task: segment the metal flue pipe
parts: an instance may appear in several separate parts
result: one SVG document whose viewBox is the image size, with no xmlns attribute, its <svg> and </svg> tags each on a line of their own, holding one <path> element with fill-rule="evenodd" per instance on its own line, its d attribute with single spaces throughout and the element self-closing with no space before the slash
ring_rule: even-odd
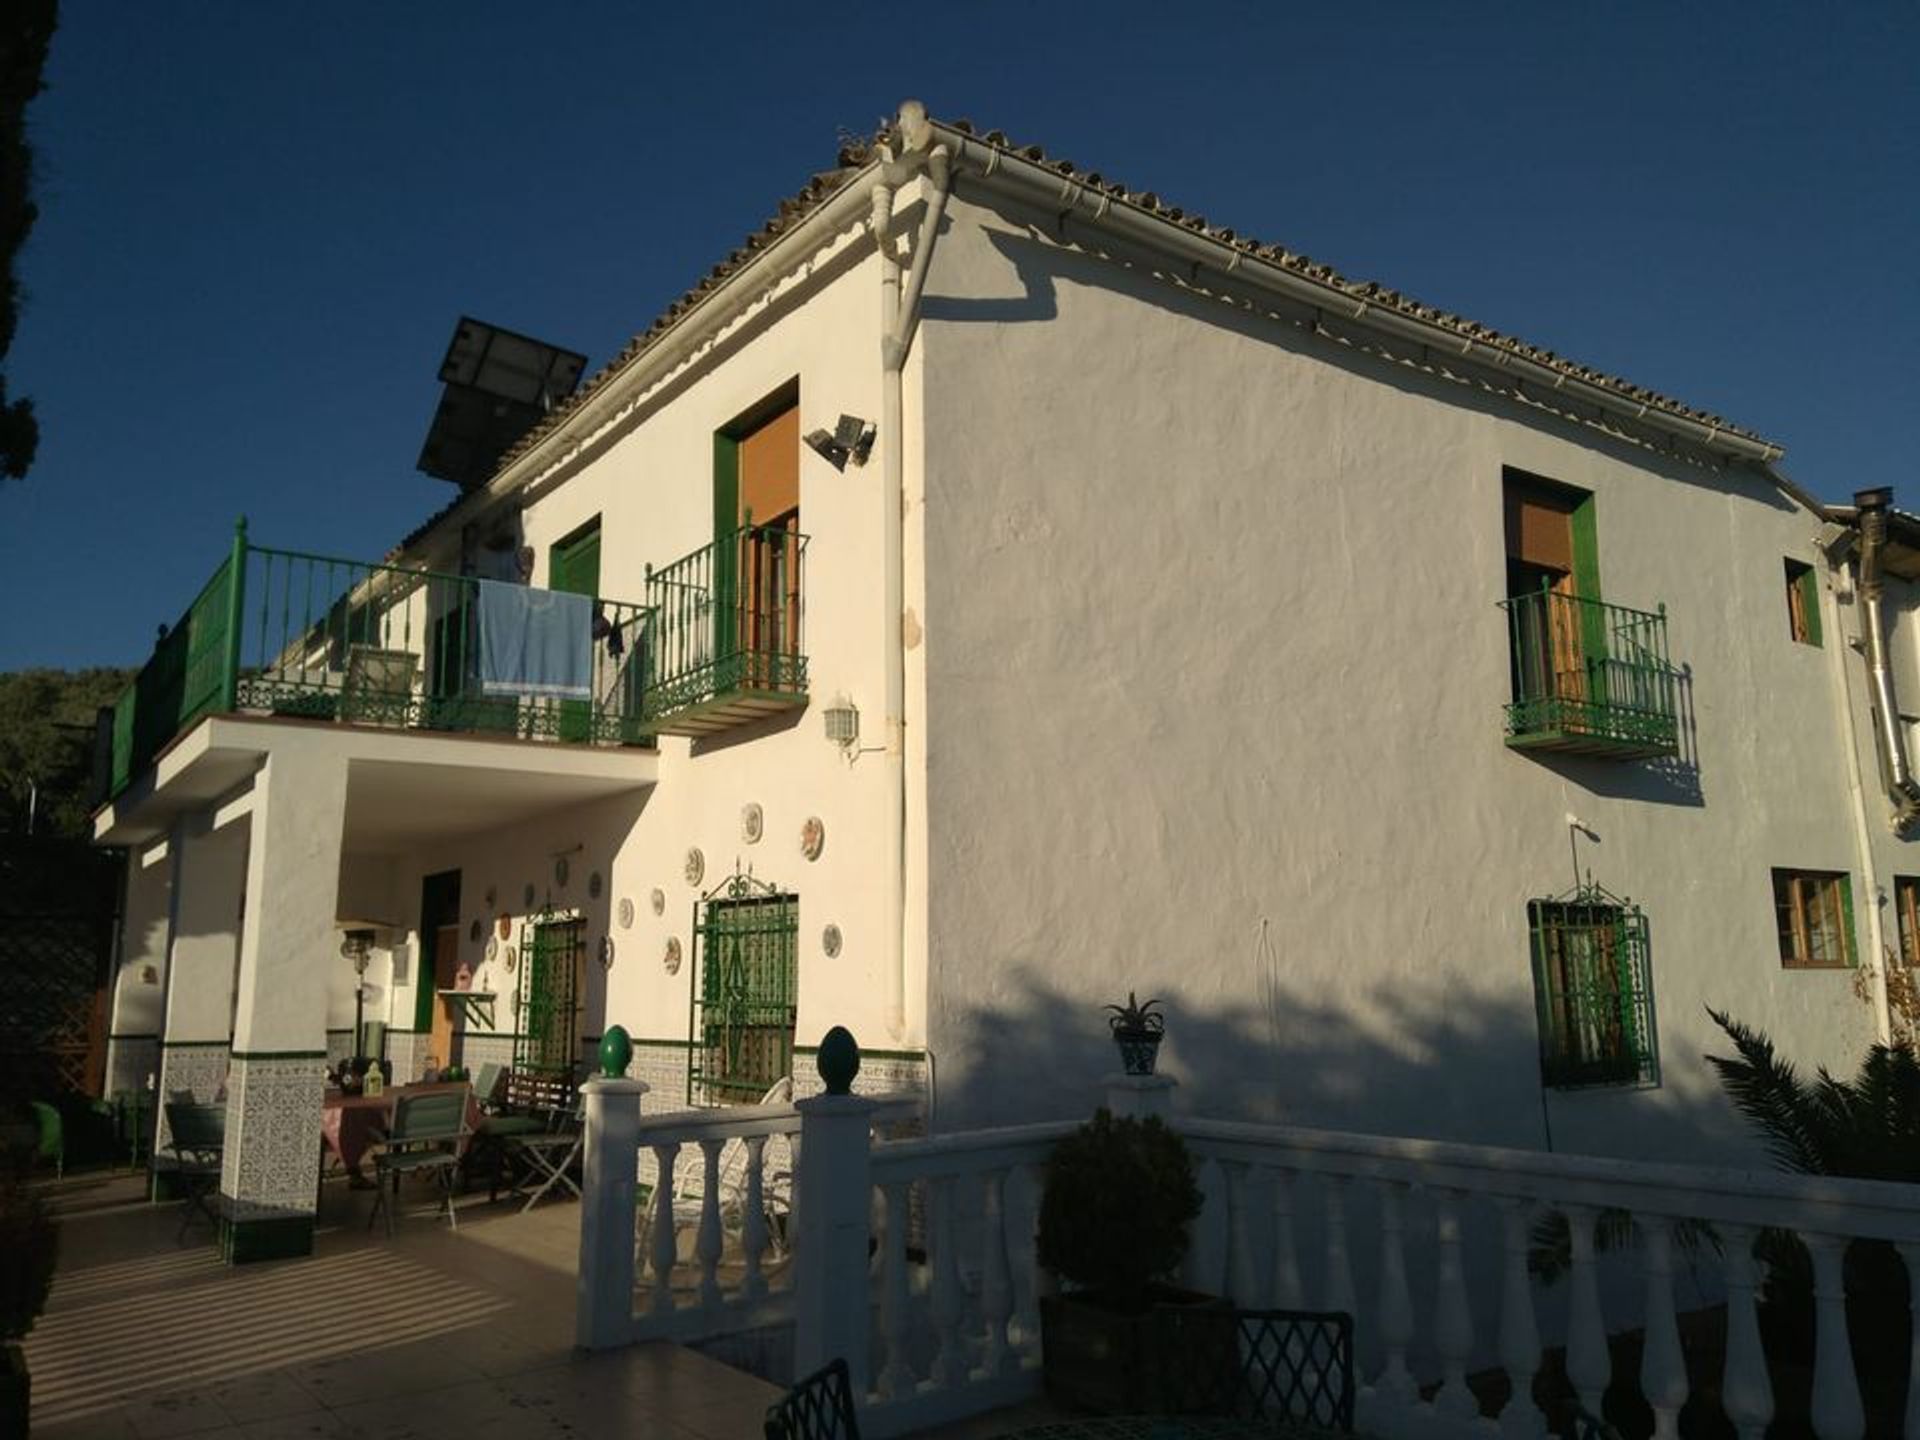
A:
<svg viewBox="0 0 1920 1440">
<path fill-rule="evenodd" d="M 1920 784 L 1916 784 L 1909 760 L 1887 646 L 1883 601 L 1884 591 L 1883 561 L 1892 491 L 1885 488 L 1859 492 L 1854 496 L 1860 537 L 1858 585 L 1862 607 L 1862 637 L 1878 757 L 1884 785 L 1894 808 L 1889 820 L 1895 833 L 1905 839 L 1920 822 Z"/>
</svg>

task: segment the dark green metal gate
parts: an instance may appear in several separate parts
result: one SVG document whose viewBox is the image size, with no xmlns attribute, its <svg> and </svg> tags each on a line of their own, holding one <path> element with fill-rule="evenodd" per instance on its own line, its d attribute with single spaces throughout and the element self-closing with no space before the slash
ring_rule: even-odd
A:
<svg viewBox="0 0 1920 1440">
<path fill-rule="evenodd" d="M 696 904 L 694 920 L 694 967 L 690 1006 L 689 1104 L 750 1104 L 759 1101 L 769 1088 L 792 1073 L 797 997 L 798 897 L 749 876 L 735 875 L 711 891 Z"/>
<path fill-rule="evenodd" d="M 585 921 L 577 917 L 559 916 L 549 911 L 530 917 L 524 933 L 522 982 L 513 1069 L 520 1075 L 550 1077 L 571 1083 L 579 1060 L 576 1018 L 584 965 Z"/>
</svg>

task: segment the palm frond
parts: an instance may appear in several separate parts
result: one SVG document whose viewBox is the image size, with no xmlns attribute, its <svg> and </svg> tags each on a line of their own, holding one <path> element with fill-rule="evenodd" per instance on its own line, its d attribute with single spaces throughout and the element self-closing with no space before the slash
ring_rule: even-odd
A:
<svg viewBox="0 0 1920 1440">
<path fill-rule="evenodd" d="M 1793 1065 L 1777 1056 L 1770 1038 L 1709 1007 L 1708 1013 L 1733 1043 L 1737 1057 L 1707 1055 L 1735 1107 L 1758 1129 L 1768 1154 L 1784 1169 L 1809 1174 L 1826 1173 L 1826 1136 L 1831 1128 L 1820 1112 L 1825 1108 L 1795 1072 Z"/>
</svg>

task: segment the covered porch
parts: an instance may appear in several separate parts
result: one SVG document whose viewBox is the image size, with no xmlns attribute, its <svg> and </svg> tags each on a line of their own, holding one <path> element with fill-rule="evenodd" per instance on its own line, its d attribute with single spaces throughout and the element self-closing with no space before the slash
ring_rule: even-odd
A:
<svg viewBox="0 0 1920 1440">
<path fill-rule="evenodd" d="M 423 733 L 318 720 L 217 714 L 204 717 L 160 755 L 147 776 L 108 803 L 96 816 L 95 840 L 129 851 L 125 941 L 116 983 L 109 1089 L 149 1093 L 158 1112 L 156 1151 L 164 1167 L 169 1139 L 164 1102 L 181 1096 L 226 1106 L 218 1204 L 224 1257 L 235 1262 L 304 1254 L 312 1250 L 325 1075 L 329 1061 L 369 1050 L 374 1028 L 428 1013 L 428 1027 L 402 1022 L 388 1051 L 398 1080 L 417 1077 L 440 1019 L 452 1025 L 482 1001 L 499 1008 L 486 1029 L 513 1032 L 513 977 L 474 964 L 457 994 L 443 995 L 418 940 L 418 906 L 390 884 L 396 855 L 462 837 L 512 833 L 579 813 L 636 813 L 654 783 L 656 758 L 649 749 L 530 744 L 502 736 Z"/>
</svg>

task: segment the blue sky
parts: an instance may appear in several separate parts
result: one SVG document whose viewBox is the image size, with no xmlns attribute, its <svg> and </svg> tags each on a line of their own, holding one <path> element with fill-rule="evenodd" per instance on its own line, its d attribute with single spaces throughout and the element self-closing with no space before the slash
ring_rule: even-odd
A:
<svg viewBox="0 0 1920 1440">
<path fill-rule="evenodd" d="M 674 6 L 497 3 L 124 5 L 68 0 L 34 125 L 43 213 L 21 267 L 28 302 L 7 369 L 12 390 L 37 397 L 45 436 L 27 482 L 0 485 L 0 667 L 138 662 L 211 571 L 240 512 L 262 544 L 373 558 L 453 493 L 412 469 L 438 393 L 434 373 L 457 315 L 468 313 L 584 351 L 596 368 L 815 171 L 831 167 L 839 133 L 867 133 L 908 94 L 1229 224 L 1721 414 L 1787 445 L 1787 472 L 1830 499 L 1889 482 L 1920 506 L 1905 429 L 1920 413 L 1912 340 L 1920 315 L 1920 5 L 1633 4 L 1264 5 Z"/>
</svg>

